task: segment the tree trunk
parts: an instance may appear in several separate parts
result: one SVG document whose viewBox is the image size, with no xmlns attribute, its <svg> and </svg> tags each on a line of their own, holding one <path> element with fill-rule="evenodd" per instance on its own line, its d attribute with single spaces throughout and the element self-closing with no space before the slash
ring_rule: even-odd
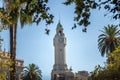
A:
<svg viewBox="0 0 120 80">
<path fill-rule="evenodd" d="M 10 34 L 10 58 L 12 61 L 13 57 L 13 27 L 14 26 L 10 25 L 10 30 L 9 28 Z M 10 73 L 10 80 L 12 80 L 12 75 L 13 75 L 11 70 Z M 12 65 L 9 67 L 12 68 Z"/>
<path fill-rule="evenodd" d="M 10 76 L 10 80 L 16 80 L 16 68 L 15 63 L 16 65 L 16 40 L 17 28 L 17 24 L 13 25 L 12 28 L 11 35 L 9 36 L 12 36 L 10 40 L 12 40 L 9 42 L 13 42 L 10 44 L 12 45 L 11 48 L 12 49 L 11 52 L 11 58 L 13 62 L 12 66 L 10 67 L 14 70 L 12 70 Z"/>
<path fill-rule="evenodd" d="M 15 80 L 16 78 L 16 66 L 15 68 L 16 60 L 16 39 L 17 29 L 17 25 L 15 23 L 13 30 L 14 30 L 13 33 L 13 79 L 11 80 Z"/>
</svg>

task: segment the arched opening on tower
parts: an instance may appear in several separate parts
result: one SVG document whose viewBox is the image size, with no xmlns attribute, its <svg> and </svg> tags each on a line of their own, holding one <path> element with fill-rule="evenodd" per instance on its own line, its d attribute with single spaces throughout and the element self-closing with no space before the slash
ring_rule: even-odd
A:
<svg viewBox="0 0 120 80">
<path fill-rule="evenodd" d="M 59 34 L 59 36 L 62 36 L 62 31 L 60 29 Z"/>
</svg>

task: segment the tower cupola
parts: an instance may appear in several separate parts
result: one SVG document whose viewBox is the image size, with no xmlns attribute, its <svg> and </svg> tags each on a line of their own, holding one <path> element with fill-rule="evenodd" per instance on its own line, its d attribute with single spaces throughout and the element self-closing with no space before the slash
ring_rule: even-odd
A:
<svg viewBox="0 0 120 80">
<path fill-rule="evenodd" d="M 60 34 L 63 33 L 63 28 L 60 22 L 60 19 L 57 25 L 56 32 L 56 33 Z"/>
</svg>

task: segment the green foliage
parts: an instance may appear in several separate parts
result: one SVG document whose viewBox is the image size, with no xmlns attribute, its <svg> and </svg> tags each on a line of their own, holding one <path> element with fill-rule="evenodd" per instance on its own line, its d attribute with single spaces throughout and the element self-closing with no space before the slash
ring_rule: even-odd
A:
<svg viewBox="0 0 120 80">
<path fill-rule="evenodd" d="M 89 17 L 90 19 L 91 10 L 96 8 L 97 7 L 97 3 L 95 1 L 89 0 L 68 0 L 63 4 L 68 5 L 73 4 L 74 2 L 75 6 L 75 11 L 74 12 L 76 15 L 76 17 L 74 17 L 74 21 L 78 23 L 77 24 L 81 26 L 81 25 L 86 27 L 90 24 Z M 73 29 L 75 26 L 74 24 Z M 85 29 L 86 29 L 86 28 L 85 27 Z"/>
<path fill-rule="evenodd" d="M 119 19 L 120 19 L 120 0 L 103 0 L 105 1 L 99 0 L 99 6 L 97 7 L 101 8 L 102 7 L 110 13 L 112 14 L 112 18 L 116 20 Z M 106 16 L 106 15 L 105 14 L 105 16 Z"/>
<path fill-rule="evenodd" d="M 120 31 L 117 26 L 113 25 L 107 25 L 109 26 L 105 26 L 103 29 L 103 30 L 100 31 L 103 33 L 98 36 L 99 40 L 98 38 L 98 44 L 99 48 L 98 46 L 100 53 L 101 51 L 101 55 L 104 56 L 106 54 L 107 55 L 111 52 L 115 50 L 115 48 L 117 48 L 120 44 Z"/>
<path fill-rule="evenodd" d="M 10 76 L 8 74 L 10 73 L 8 72 L 12 70 L 13 69 L 9 67 L 12 65 L 12 62 L 8 56 L 4 56 L 3 54 L 0 54 L 0 80 L 5 80 Z"/>
<path fill-rule="evenodd" d="M 120 73 L 120 45 L 119 47 L 115 49 L 112 53 L 108 54 L 107 65 L 106 65 L 103 67 L 97 66 L 93 72 L 92 71 L 91 79 L 94 80 L 120 80 L 120 75 L 119 77 Z"/>
<path fill-rule="evenodd" d="M 89 24 L 90 26 L 91 21 L 90 23 L 91 10 L 96 9 L 102 9 L 100 8 L 107 10 L 107 13 L 106 11 L 105 16 L 109 13 L 113 14 L 112 15 L 111 17 L 116 20 L 119 19 L 120 19 L 120 1 L 118 0 L 65 0 L 67 1 L 63 3 L 68 6 L 68 5 L 75 4 L 75 8 L 74 13 L 76 14 L 76 18 L 75 16 L 74 19 L 76 25 L 75 24 L 72 28 L 72 29 L 77 28 L 74 26 L 79 25 L 80 26 L 84 26 L 83 32 L 86 32 L 86 28 Z"/>
<path fill-rule="evenodd" d="M 26 0 L 3 0 L 5 5 L 6 6 L 1 7 L 0 10 L 0 18 L 2 25 L 2 26 L 6 26 L 11 25 L 18 23 L 19 18 L 20 20 L 21 26 L 22 28 L 25 24 L 36 23 L 38 25 L 41 21 L 45 21 L 46 23 L 46 25 L 48 25 L 52 23 L 53 23 L 53 17 L 55 17 L 51 14 L 47 12 L 51 9 L 47 6 L 47 4 L 48 0 L 28 0 L 30 1 Z"/>
<path fill-rule="evenodd" d="M 28 15 L 29 16 L 33 15 L 34 13 L 34 17 L 32 21 L 36 23 L 37 24 L 43 20 L 47 21 L 46 22 L 46 25 L 53 23 L 52 19 L 53 21 L 53 15 L 49 13 L 47 13 L 49 9 L 50 10 L 49 6 L 48 8 L 47 5 L 48 0 L 30 0 L 32 1 L 27 1 L 26 7 L 25 5 L 24 8 L 21 9 L 21 12 Z"/>
<path fill-rule="evenodd" d="M 108 55 L 108 68 L 111 69 L 111 68 L 115 70 L 120 68 L 120 45 L 119 47 L 114 50 L 116 51 L 114 51 Z"/>
<path fill-rule="evenodd" d="M 95 67 L 95 69 L 91 74 L 91 80 L 104 80 L 103 75 L 104 75 L 103 72 L 105 69 L 103 68 L 99 65 Z"/>
<path fill-rule="evenodd" d="M 24 72 L 23 80 L 42 80 L 41 69 L 40 71 L 39 67 L 32 63 L 33 64 L 29 64 L 29 66 L 25 67 Z"/>
</svg>

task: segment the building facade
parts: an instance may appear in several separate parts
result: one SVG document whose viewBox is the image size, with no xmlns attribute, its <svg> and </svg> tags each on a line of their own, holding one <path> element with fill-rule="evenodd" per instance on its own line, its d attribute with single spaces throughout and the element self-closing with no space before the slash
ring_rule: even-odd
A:
<svg viewBox="0 0 120 80">
<path fill-rule="evenodd" d="M 75 74 L 76 76 L 76 80 L 88 80 L 89 76 L 89 75 L 88 71 L 79 71 Z"/>
<path fill-rule="evenodd" d="M 19 59 L 16 59 L 16 80 L 21 80 L 21 74 L 23 71 L 24 65 L 24 61 Z M 0 51 L 0 63 L 1 61 L 10 62 L 10 53 L 6 52 L 4 52 Z M 1 68 L 1 65 L 0 67 L 0 71 L 5 71 L 6 72 L 6 76 L 7 76 L 9 77 L 5 80 L 9 80 L 10 78 L 11 77 L 7 75 L 9 75 L 9 69 L 5 69 L 5 70 Z M 10 68 L 9 65 L 8 68 Z"/>
<path fill-rule="evenodd" d="M 55 57 L 54 62 L 55 60 L 54 64 L 53 69 L 51 73 L 51 80 L 74 80 L 74 72 L 73 74 L 72 69 L 68 69 L 66 61 L 66 43 L 67 41 L 65 35 L 63 31 L 63 28 L 60 22 L 60 20 L 58 24 L 57 23 L 56 33 L 53 41 L 54 49 L 54 55 Z"/>
</svg>

